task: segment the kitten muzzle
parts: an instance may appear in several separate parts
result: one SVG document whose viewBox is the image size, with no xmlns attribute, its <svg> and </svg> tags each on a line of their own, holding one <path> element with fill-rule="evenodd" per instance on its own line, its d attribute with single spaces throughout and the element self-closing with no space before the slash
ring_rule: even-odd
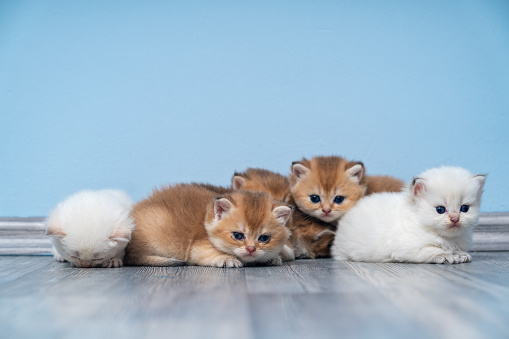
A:
<svg viewBox="0 0 509 339">
<path fill-rule="evenodd" d="M 253 255 L 251 254 L 256 251 L 256 247 L 254 246 L 247 246 L 246 248 L 246 252 L 247 250 L 249 253 L 249 255 Z"/>
<path fill-rule="evenodd" d="M 84 268 L 88 268 L 92 267 L 92 262 L 90 261 L 81 261 L 80 259 L 80 267 Z"/>
</svg>

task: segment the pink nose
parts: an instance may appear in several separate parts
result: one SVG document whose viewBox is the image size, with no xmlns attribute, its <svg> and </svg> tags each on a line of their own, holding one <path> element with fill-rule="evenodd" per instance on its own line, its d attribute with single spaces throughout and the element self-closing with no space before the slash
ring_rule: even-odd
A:
<svg viewBox="0 0 509 339">
<path fill-rule="evenodd" d="M 329 208 L 325 208 L 321 210 L 327 215 L 331 212 L 331 209 Z"/>
<path fill-rule="evenodd" d="M 246 249 L 250 254 L 254 252 L 255 250 L 256 252 L 256 247 L 252 246 L 247 246 Z"/>
<path fill-rule="evenodd" d="M 459 217 L 452 217 L 450 218 L 451 222 L 453 222 L 455 224 L 459 221 Z"/>
<path fill-rule="evenodd" d="M 87 261 L 80 261 L 80 263 L 81 267 L 86 268 L 90 268 L 91 266 L 91 262 Z"/>
</svg>

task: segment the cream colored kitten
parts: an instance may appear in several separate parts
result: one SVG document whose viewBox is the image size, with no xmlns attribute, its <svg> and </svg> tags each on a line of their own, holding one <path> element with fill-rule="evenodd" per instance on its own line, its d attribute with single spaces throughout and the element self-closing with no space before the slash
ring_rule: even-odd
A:
<svg viewBox="0 0 509 339">
<path fill-rule="evenodd" d="M 362 199 L 339 221 L 337 234 L 332 249 L 334 259 L 373 262 L 448 263 L 452 264 L 468 262 L 472 259 L 466 252 L 470 246 L 473 228 L 478 224 L 480 203 L 485 179 L 485 175 L 472 175 L 467 170 L 456 167 L 441 167 L 426 171 L 413 180 L 405 191 L 397 193 L 385 193 L 375 194 Z"/>
<path fill-rule="evenodd" d="M 85 190 L 72 195 L 57 205 L 49 215 L 46 221 L 47 227 L 47 233 L 53 244 L 53 255 L 57 261 L 68 261 L 77 267 L 120 267 L 123 263 L 124 249 L 130 238 L 134 224 L 129 215 L 133 204 L 132 200 L 125 192 L 118 190 L 103 190 L 95 191 Z"/>
<path fill-rule="evenodd" d="M 285 226 L 293 210 L 283 202 L 274 201 L 269 195 L 259 192 L 240 191 L 220 195 L 209 189 L 213 186 L 194 184 L 181 184 L 157 190 L 148 198 L 135 205 L 132 213 L 136 226 L 132 239 L 126 250 L 126 262 L 131 265 L 166 266 L 182 264 L 223 267 L 239 267 L 249 263 L 260 263 L 270 265 L 282 265 L 281 255 L 290 256 L 291 250 L 284 245 L 290 235 L 290 230 Z"/>
</svg>

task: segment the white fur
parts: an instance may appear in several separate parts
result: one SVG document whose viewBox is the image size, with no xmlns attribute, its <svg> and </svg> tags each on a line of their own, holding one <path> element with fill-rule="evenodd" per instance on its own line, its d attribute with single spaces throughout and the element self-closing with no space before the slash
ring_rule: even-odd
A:
<svg viewBox="0 0 509 339">
<path fill-rule="evenodd" d="M 133 201 L 125 192 L 118 190 L 104 190 L 94 191 L 86 190 L 73 194 L 58 204 L 48 217 L 46 221 L 48 234 L 54 246 L 53 252 L 56 261 L 68 261 L 78 267 L 121 267 L 125 249 L 135 225 L 129 215 L 133 205 Z"/>
<path fill-rule="evenodd" d="M 474 176 L 464 169 L 457 167 L 442 167 L 424 171 L 404 192 L 375 194 L 362 199 L 339 221 L 335 239 L 331 250 L 335 260 L 347 260 L 371 262 L 453 263 L 470 262 L 470 257 L 465 251 L 470 247 L 473 228 L 478 224 L 480 202 L 485 176 Z M 459 215 L 458 227 L 451 228 L 453 222 L 449 219 L 455 215 Z M 437 205 L 446 207 L 446 212 L 440 215 L 436 210 Z M 467 213 L 460 212 L 461 205 L 470 205 Z M 414 190 L 415 185 L 423 185 L 421 190 Z"/>
</svg>

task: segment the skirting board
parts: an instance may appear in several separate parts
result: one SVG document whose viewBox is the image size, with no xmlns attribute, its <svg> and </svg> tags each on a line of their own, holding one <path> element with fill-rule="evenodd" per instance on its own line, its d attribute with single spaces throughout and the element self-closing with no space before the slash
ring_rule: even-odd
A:
<svg viewBox="0 0 509 339">
<path fill-rule="evenodd" d="M 36 217 L 32 218 L 0 218 L 0 255 L 46 255 L 51 253 L 51 243 L 45 234 L 45 225 L 43 217 Z M 481 213 L 479 226 L 475 230 L 473 236 L 473 246 L 472 251 L 509 251 L 509 212 L 507 213 Z"/>
</svg>

